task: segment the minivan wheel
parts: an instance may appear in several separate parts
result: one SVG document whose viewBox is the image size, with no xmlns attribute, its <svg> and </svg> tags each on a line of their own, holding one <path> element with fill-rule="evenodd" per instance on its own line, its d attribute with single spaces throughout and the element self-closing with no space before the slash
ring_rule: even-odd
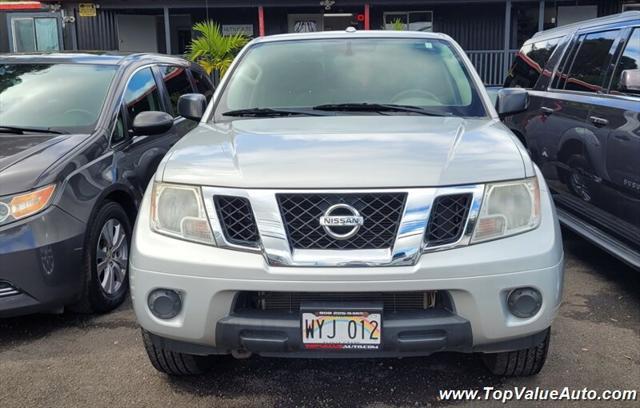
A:
<svg viewBox="0 0 640 408">
<path fill-rule="evenodd" d="M 571 155 L 566 163 L 570 168 L 567 183 L 569 188 L 572 193 L 581 199 L 586 202 L 591 202 L 593 199 L 593 194 L 591 186 L 591 182 L 585 173 L 591 173 L 591 168 L 587 159 L 581 155 Z"/>
<path fill-rule="evenodd" d="M 544 365 L 547 357 L 550 339 L 550 328 L 547 332 L 543 340 L 538 344 L 532 347 L 525 349 L 508 352 L 494 353 L 489 353 L 483 354 L 483 361 L 488 370 L 495 375 L 513 377 L 522 377 L 535 375 L 539 373 Z"/>
<path fill-rule="evenodd" d="M 192 355 L 168 350 L 160 346 L 153 344 L 150 333 L 142 328 L 142 336 L 145 349 L 151 363 L 156 370 L 171 376 L 179 376 L 198 375 L 206 373 L 211 369 L 213 362 L 213 356 Z"/>
<path fill-rule="evenodd" d="M 122 304 L 125 299 L 128 289 L 128 262 L 131 239 L 131 227 L 129 219 L 125 211 L 118 203 L 111 201 L 106 201 L 97 211 L 89 226 L 87 238 L 85 243 L 83 268 L 84 272 L 85 282 L 83 293 L 79 302 L 71 307 L 72 310 L 85 313 L 104 313 L 112 310 Z"/>
</svg>

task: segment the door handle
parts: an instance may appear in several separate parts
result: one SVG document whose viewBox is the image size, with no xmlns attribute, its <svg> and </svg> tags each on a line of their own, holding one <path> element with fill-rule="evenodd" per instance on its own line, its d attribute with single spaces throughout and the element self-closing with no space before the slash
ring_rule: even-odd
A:
<svg viewBox="0 0 640 408">
<path fill-rule="evenodd" d="M 627 142 L 627 141 L 631 141 L 630 140 L 629 136 L 622 134 L 621 134 L 614 135 L 614 137 L 619 140 Z"/>
<path fill-rule="evenodd" d="M 547 107 L 543 106 L 540 109 L 544 115 L 550 115 L 556 111 L 552 108 Z"/>
<path fill-rule="evenodd" d="M 596 116 L 590 116 L 589 119 L 594 125 L 599 126 L 605 126 L 609 124 L 609 122 L 607 119 L 598 117 Z"/>
</svg>

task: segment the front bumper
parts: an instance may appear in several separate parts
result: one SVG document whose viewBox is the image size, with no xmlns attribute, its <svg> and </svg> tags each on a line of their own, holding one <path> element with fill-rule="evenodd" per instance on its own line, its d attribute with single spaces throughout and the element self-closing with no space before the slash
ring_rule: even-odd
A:
<svg viewBox="0 0 640 408">
<path fill-rule="evenodd" d="M 385 316 L 383 320 L 383 351 L 396 355 L 423 354 L 444 350 L 467 351 L 503 351 L 526 347 L 550 326 L 560 304 L 563 278 L 563 255 L 560 229 L 548 194 L 543 194 L 541 226 L 534 231 L 504 239 L 445 251 L 424 254 L 415 266 L 353 268 L 273 267 L 260 254 L 229 250 L 181 241 L 154 233 L 149 228 L 149 206 L 147 197 L 143 202 L 134 234 L 130 267 L 133 304 L 139 323 L 158 339 L 181 349 L 188 343 L 194 353 L 227 353 L 234 350 L 248 350 L 267 355 L 306 353 L 301 351 L 299 317 L 296 313 L 288 317 L 243 316 L 234 312 L 234 301 L 238 293 L 244 291 L 339 292 L 444 291 L 451 297 L 453 308 L 447 312 L 435 310 L 412 316 Z M 543 296 L 542 308 L 534 317 L 523 319 L 510 314 L 505 300 L 512 288 L 535 287 Z M 147 304 L 148 293 L 157 288 L 173 289 L 182 294 L 183 306 L 180 313 L 173 319 L 161 320 L 152 315 Z M 417 326 L 424 335 L 411 345 L 402 340 L 406 333 L 415 333 Z"/>
<path fill-rule="evenodd" d="M 0 295 L 0 317 L 7 317 L 55 309 L 75 301 L 82 288 L 82 251 L 84 239 L 84 224 L 57 207 L 53 206 L 42 213 L 24 220 L 0 228 L 0 284 L 6 289 Z"/>
</svg>

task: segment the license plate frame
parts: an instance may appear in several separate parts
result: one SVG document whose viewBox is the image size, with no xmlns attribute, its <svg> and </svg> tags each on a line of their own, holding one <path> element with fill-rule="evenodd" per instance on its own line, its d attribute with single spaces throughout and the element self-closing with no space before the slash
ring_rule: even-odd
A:
<svg viewBox="0 0 640 408">
<path fill-rule="evenodd" d="M 309 302 L 301 304 L 300 313 L 301 344 L 305 350 L 351 352 L 356 351 L 377 351 L 382 349 L 383 307 L 380 303 L 351 303 L 347 304 L 327 302 Z M 324 322 L 319 328 L 318 322 Z"/>
</svg>

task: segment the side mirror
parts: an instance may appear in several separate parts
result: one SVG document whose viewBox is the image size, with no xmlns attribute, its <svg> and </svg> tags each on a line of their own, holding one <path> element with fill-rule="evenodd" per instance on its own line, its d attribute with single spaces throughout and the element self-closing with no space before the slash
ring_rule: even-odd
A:
<svg viewBox="0 0 640 408">
<path fill-rule="evenodd" d="M 485 86 L 486 90 L 489 97 L 494 107 L 495 105 L 496 107 L 498 94 L 501 89 L 503 89 L 501 87 L 493 86 Z"/>
<path fill-rule="evenodd" d="M 500 90 L 497 95 L 496 107 L 499 117 L 501 118 L 521 112 L 525 111 L 527 109 L 529 100 L 528 92 L 526 90 L 519 88 L 506 88 Z"/>
<path fill-rule="evenodd" d="M 133 122 L 133 130 L 135 135 L 157 135 L 165 133 L 172 129 L 174 122 L 173 117 L 166 112 L 152 111 L 138 113 Z"/>
<path fill-rule="evenodd" d="M 208 104 L 205 96 L 201 94 L 185 94 L 180 97 L 178 101 L 178 114 L 183 117 L 190 120 L 196 121 L 200 121 L 204 115 Z"/>
<path fill-rule="evenodd" d="M 640 69 L 629 69 L 621 71 L 620 86 L 620 90 L 627 91 L 640 91 Z"/>
</svg>

